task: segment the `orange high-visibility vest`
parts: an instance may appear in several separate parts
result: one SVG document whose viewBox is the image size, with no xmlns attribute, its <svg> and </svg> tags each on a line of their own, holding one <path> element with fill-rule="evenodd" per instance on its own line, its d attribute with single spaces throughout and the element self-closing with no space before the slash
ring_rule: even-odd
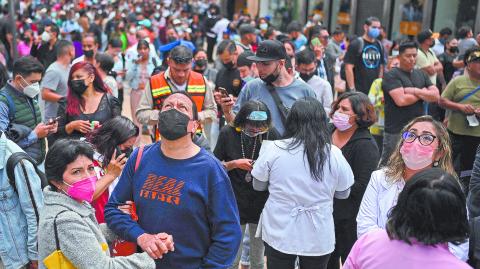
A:
<svg viewBox="0 0 480 269">
<path fill-rule="evenodd" d="M 202 74 L 190 70 L 190 73 L 186 89 L 186 91 L 191 97 L 195 103 L 199 113 L 202 111 L 204 101 L 206 92 L 206 83 Z M 165 72 L 162 72 L 151 77 L 150 82 L 150 87 L 152 96 L 153 104 L 153 109 L 160 110 L 163 102 L 167 97 L 173 93 L 164 75 Z M 158 141 L 160 137 L 158 132 L 158 128 L 155 128 L 155 141 Z"/>
</svg>

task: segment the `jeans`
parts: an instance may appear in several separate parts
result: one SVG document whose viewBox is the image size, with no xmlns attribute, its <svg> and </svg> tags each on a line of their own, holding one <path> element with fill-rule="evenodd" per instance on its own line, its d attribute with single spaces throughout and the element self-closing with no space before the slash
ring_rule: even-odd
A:
<svg viewBox="0 0 480 269">
<path fill-rule="evenodd" d="M 249 224 L 247 224 L 247 229 L 246 227 L 245 233 L 243 237 L 242 244 L 242 250 L 240 262 L 241 265 L 250 266 L 250 239 Z"/>
<path fill-rule="evenodd" d="M 398 143 L 401 138 L 401 134 L 395 134 L 384 132 L 383 143 L 383 148 L 382 152 L 379 167 L 384 166 L 387 164 L 388 160 L 395 149 Z"/>
<path fill-rule="evenodd" d="M 264 245 L 262 239 L 254 236 L 256 232 L 258 224 L 248 223 L 248 231 L 250 235 L 250 269 L 264 269 Z M 241 258 L 243 244 L 241 244 L 236 257 L 235 261 L 229 269 L 237 269 Z M 247 225 L 242 225 L 242 238 L 244 237 Z M 267 267 L 270 268 L 277 268 L 275 267 Z"/>
<path fill-rule="evenodd" d="M 294 269 L 296 264 L 297 256 L 299 259 L 299 264 L 301 269 L 326 269 L 329 260 L 330 254 L 325 255 L 321 256 L 301 256 L 286 254 L 276 250 L 265 243 L 265 253 L 267 257 L 267 268 L 278 269 Z"/>
</svg>

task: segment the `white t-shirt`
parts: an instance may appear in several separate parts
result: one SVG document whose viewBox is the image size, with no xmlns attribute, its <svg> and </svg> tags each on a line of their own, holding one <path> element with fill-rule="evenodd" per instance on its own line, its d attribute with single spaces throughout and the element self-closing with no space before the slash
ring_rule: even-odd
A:
<svg viewBox="0 0 480 269">
<path fill-rule="evenodd" d="M 333 203 L 334 193 L 347 190 L 354 184 L 354 176 L 348 163 L 338 148 L 332 144 L 328 158 L 324 166 L 322 180 L 318 181 L 312 178 L 307 160 L 304 156 L 304 149 L 303 145 L 291 150 L 286 149 L 291 139 L 275 141 L 264 141 L 258 158 L 251 173 L 257 180 L 269 183 L 268 190 L 270 194 L 261 215 L 256 236 L 261 236 L 262 240 L 278 251 L 288 254 L 308 256 L 321 256 L 333 252 L 335 244 L 335 238 L 333 216 Z"/>
</svg>

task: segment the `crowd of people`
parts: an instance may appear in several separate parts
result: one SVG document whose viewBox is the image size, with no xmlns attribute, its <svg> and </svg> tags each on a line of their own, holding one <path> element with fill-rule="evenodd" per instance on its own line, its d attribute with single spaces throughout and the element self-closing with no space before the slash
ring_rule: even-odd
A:
<svg viewBox="0 0 480 269">
<path fill-rule="evenodd" d="M 5 5 L 0 18 L 0 233 L 0 268 L 139 268 L 324 269 L 427 268 L 480 268 L 480 102 L 480 34 L 474 37 L 471 27 L 461 26 L 455 35 L 448 27 L 435 34 L 427 29 L 401 40 L 389 41 L 379 19 L 371 16 L 364 21 L 362 36 L 349 36 L 339 28 L 330 33 L 317 16 L 310 16 L 305 25 L 295 20 L 277 27 L 270 16 L 256 18 L 244 11 L 224 17 L 216 0 L 143 1 L 131 0 L 103 1 L 24 1 L 17 3 L 14 19 Z"/>
</svg>

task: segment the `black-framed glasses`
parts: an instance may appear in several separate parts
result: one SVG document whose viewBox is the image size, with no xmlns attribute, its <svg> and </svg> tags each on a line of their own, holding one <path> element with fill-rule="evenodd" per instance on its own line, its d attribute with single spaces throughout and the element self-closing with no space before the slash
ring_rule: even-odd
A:
<svg viewBox="0 0 480 269">
<path fill-rule="evenodd" d="M 417 135 L 413 132 L 407 131 L 402 134 L 402 136 L 403 140 L 408 143 L 412 143 L 418 138 L 419 141 L 421 145 L 426 146 L 431 145 L 434 141 L 436 138 L 437 137 L 431 134 L 425 134 Z"/>
</svg>

